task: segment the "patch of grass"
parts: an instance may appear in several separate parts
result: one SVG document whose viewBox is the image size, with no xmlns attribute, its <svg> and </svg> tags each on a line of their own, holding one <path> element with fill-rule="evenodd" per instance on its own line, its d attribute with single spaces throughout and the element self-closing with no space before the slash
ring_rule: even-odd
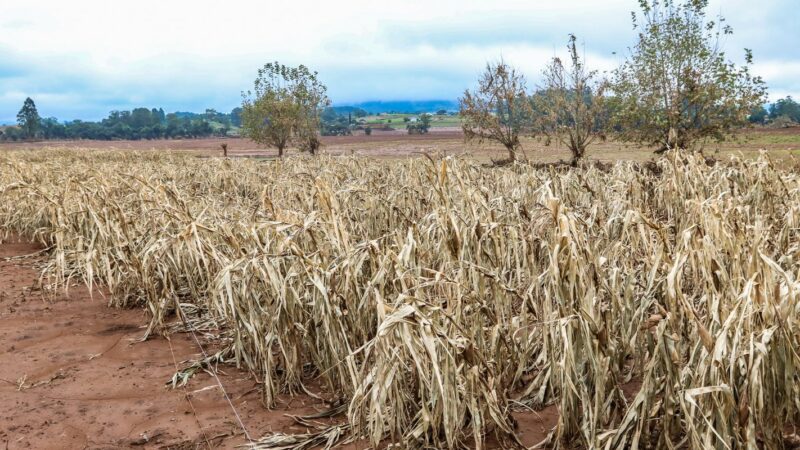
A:
<svg viewBox="0 0 800 450">
<path fill-rule="evenodd" d="M 410 119 L 419 117 L 419 114 L 386 114 L 382 115 L 375 115 L 364 117 L 368 124 L 375 126 L 381 126 L 387 124 L 395 128 L 404 129 L 407 124 L 403 119 Z M 461 120 L 460 116 L 440 115 L 432 115 L 431 127 L 461 127 Z"/>
</svg>

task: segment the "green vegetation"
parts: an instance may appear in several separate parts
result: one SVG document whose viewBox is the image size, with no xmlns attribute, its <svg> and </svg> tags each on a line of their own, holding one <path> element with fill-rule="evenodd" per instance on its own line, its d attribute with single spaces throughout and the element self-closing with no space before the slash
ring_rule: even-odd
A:
<svg viewBox="0 0 800 450">
<path fill-rule="evenodd" d="M 322 136 L 340 136 L 351 135 L 354 127 L 354 115 L 352 111 L 345 113 L 347 114 L 342 113 L 335 108 L 328 107 L 323 110 L 320 117 L 320 132 Z"/>
<path fill-rule="evenodd" d="M 605 84 L 597 81 L 597 72 L 586 69 L 578 54 L 575 35 L 571 35 L 568 46 L 571 63 L 567 69 L 557 56 L 544 71 L 544 87 L 532 96 L 534 112 L 534 131 L 545 136 L 548 143 L 554 139 L 568 148 L 572 154 L 571 164 L 575 167 L 586 154 L 588 146 L 597 139 L 604 138 L 606 112 L 605 101 Z"/>
<path fill-rule="evenodd" d="M 286 66 L 276 62 L 267 64 L 258 71 L 253 90 L 243 94 L 242 115 L 242 134 L 260 144 L 278 149 L 278 155 L 283 156 L 285 147 L 295 142 L 301 149 L 314 154 L 321 144 L 316 134 L 321 125 L 320 116 L 330 104 L 326 94 L 326 87 L 318 80 L 317 73 L 309 71 L 305 66 L 301 65 L 296 68 Z"/>
<path fill-rule="evenodd" d="M 364 116 L 364 123 L 369 124 L 377 128 L 388 126 L 395 128 L 404 128 L 407 123 L 414 119 L 418 120 L 422 114 L 396 113 Z M 460 128 L 462 123 L 462 119 L 458 114 L 449 115 L 451 114 L 441 115 L 431 115 L 430 128 Z"/>
<path fill-rule="evenodd" d="M 790 96 L 786 97 L 786 98 L 778 100 L 775 104 L 771 106 L 769 113 L 769 119 L 773 120 L 777 120 L 784 117 L 784 122 L 788 121 L 794 124 L 800 124 L 800 105 Z"/>
<path fill-rule="evenodd" d="M 20 113 L 20 127 L 7 127 L 4 133 L 0 134 L 0 139 L 11 141 L 27 139 L 55 139 L 128 140 L 190 138 L 235 135 L 238 131 L 240 109 L 235 109 L 229 114 L 218 113 L 211 108 L 202 114 L 180 112 L 165 114 L 163 109 L 137 108 L 131 111 L 112 111 L 106 118 L 99 122 L 82 121 L 78 120 L 62 123 L 55 118 L 38 119 L 34 103 L 26 101 Z M 28 127 L 29 122 L 33 127 Z"/>
<path fill-rule="evenodd" d="M 433 115 L 424 113 L 418 116 L 417 120 L 411 120 L 407 123 L 406 127 L 408 134 L 412 135 L 417 134 L 426 134 L 430 130 Z"/>
<path fill-rule="evenodd" d="M 334 106 L 329 108 L 333 111 L 332 112 L 338 115 L 349 117 L 353 119 L 357 119 L 365 117 L 370 114 L 365 110 L 357 107 L 349 106 Z"/>
<path fill-rule="evenodd" d="M 669 149 L 692 150 L 709 141 L 722 141 L 753 121 L 752 117 L 764 117 L 764 111 L 759 109 L 766 97 L 766 88 L 762 79 L 749 74 L 753 55 L 746 49 L 746 64 L 740 67 L 729 61 L 721 49 L 721 39 L 733 32 L 720 16 L 715 23 L 706 19 L 707 0 L 640 0 L 641 15 L 633 14 L 634 27 L 639 30 L 637 42 L 624 62 L 613 74 L 613 80 L 596 80 L 596 73 L 585 68 L 577 53 L 574 36 L 570 41 L 571 68 L 567 70 L 558 58 L 544 71 L 545 86 L 530 94 L 526 90 L 524 76 L 504 63 L 488 66 L 474 91 L 467 90 L 461 100 L 462 126 L 467 139 L 481 141 L 489 140 L 502 144 L 508 151 L 511 162 L 516 159 L 520 150 L 519 137 L 524 134 L 544 136 L 548 142 L 555 139 L 571 149 L 573 166 L 585 155 L 588 146 L 597 138 L 612 132 L 621 141 L 658 148 L 659 153 Z M 783 100 L 772 109 L 786 121 L 791 120 L 794 104 Z M 605 84 L 610 84 L 613 96 L 605 93 Z"/>
<path fill-rule="evenodd" d="M 502 62 L 495 64 L 488 64 L 479 82 L 479 86 L 475 91 L 466 90 L 460 101 L 460 114 L 463 119 L 462 128 L 467 139 L 479 142 L 490 141 L 503 145 L 508 152 L 510 162 L 515 161 L 521 149 L 520 136 L 531 129 L 531 107 L 526 88 L 526 78 L 514 68 Z"/>
<path fill-rule="evenodd" d="M 613 115 L 622 139 L 640 144 L 657 146 L 660 150 L 673 149 L 690 149 L 707 140 L 721 141 L 733 131 L 746 125 L 751 112 L 765 101 L 766 88 L 762 79 L 749 74 L 753 56 L 749 50 L 745 51 L 746 65 L 738 66 L 728 60 L 722 49 L 722 39 L 732 33 L 731 27 L 724 24 L 724 17 L 709 21 L 706 17 L 707 0 L 640 0 L 641 16 L 633 15 L 634 27 L 639 31 L 638 40 L 625 61 L 615 72 L 612 87 L 618 103 Z"/>
<path fill-rule="evenodd" d="M 24 103 L 17 115 L 17 120 L 23 136 L 27 139 L 33 139 L 39 131 L 41 124 L 41 120 L 34 102 L 29 96 L 24 102 Z"/>
<path fill-rule="evenodd" d="M 800 146 L 800 132 L 781 133 L 773 132 L 757 132 L 748 133 L 744 135 L 748 143 L 755 145 L 772 146 L 779 145 L 796 146 Z"/>
</svg>

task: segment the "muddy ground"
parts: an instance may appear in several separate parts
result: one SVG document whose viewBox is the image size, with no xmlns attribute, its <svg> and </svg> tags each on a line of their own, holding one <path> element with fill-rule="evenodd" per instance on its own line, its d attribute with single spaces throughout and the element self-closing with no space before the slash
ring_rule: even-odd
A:
<svg viewBox="0 0 800 450">
<path fill-rule="evenodd" d="M 333 155 L 347 155 L 352 154 L 381 158 L 402 158 L 427 153 L 453 155 L 467 155 L 483 161 L 506 158 L 507 153 L 501 145 L 484 142 L 465 143 L 463 132 L 454 128 L 433 128 L 430 133 L 423 135 L 409 135 L 402 131 L 374 131 L 370 137 L 365 135 L 322 137 L 322 152 Z M 234 138 L 208 138 L 204 139 L 120 141 L 51 141 L 29 142 L 0 142 L 0 151 L 49 147 L 63 148 L 137 150 L 174 151 L 185 152 L 201 156 L 222 156 L 221 144 L 226 144 L 231 157 L 276 157 L 276 149 L 265 149 L 246 139 Z M 749 157 L 756 156 L 761 149 L 768 150 L 774 158 L 782 159 L 800 156 L 800 127 L 781 129 L 760 128 L 738 133 L 736 138 L 722 143 L 707 143 L 704 150 L 706 154 L 719 156 L 744 154 Z M 643 161 L 654 158 L 653 149 L 608 140 L 595 142 L 589 147 L 588 159 L 608 162 L 623 159 Z M 544 140 L 525 137 L 522 141 L 523 157 L 539 162 L 569 161 L 570 152 L 561 144 L 545 145 Z M 288 156 L 298 154 L 297 149 L 287 149 Z"/>
<path fill-rule="evenodd" d="M 38 288 L 39 268 L 44 260 L 38 245 L 13 240 L 0 245 L 0 449 L 112 449 L 121 448 L 154 449 L 234 448 L 248 442 L 215 378 L 205 373 L 195 376 L 185 388 L 171 389 L 165 386 L 182 362 L 200 357 L 200 350 L 191 335 L 175 334 L 168 340 L 159 336 L 140 343 L 148 319 L 142 309 L 123 310 L 108 307 L 102 291 L 89 292 L 84 284 L 73 285 L 67 293 L 47 294 Z M 287 415 L 311 414 L 325 409 L 324 405 L 308 396 L 282 397 L 277 409 L 267 410 L 261 405 L 257 382 L 250 374 L 230 367 L 221 367 L 219 377 L 250 435 L 255 439 L 272 431 L 294 433 L 307 431 Z M 544 439 L 557 418 L 557 410 L 551 408 L 541 413 L 516 414 L 522 441 L 530 446 Z M 365 442 L 344 447 L 350 449 L 366 449 Z"/>
</svg>

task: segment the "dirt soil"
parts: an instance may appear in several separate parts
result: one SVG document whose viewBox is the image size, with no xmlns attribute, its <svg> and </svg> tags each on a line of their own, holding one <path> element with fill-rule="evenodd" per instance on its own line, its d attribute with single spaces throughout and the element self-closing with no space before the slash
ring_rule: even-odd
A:
<svg viewBox="0 0 800 450">
<path fill-rule="evenodd" d="M 506 158 L 507 153 L 500 145 L 492 143 L 466 143 L 462 132 L 456 128 L 434 128 L 426 135 L 409 135 L 400 130 L 390 131 L 375 130 L 371 136 L 362 135 L 323 137 L 322 153 L 333 155 L 359 155 L 368 157 L 393 159 L 397 158 L 418 157 L 423 153 L 442 155 L 466 155 L 481 161 Z M 276 149 L 265 149 L 246 139 L 234 138 L 205 138 L 201 139 L 134 141 L 68 141 L 0 142 L 0 154 L 7 151 L 42 148 L 71 148 L 105 150 L 177 151 L 205 157 L 222 155 L 221 144 L 227 144 L 230 157 L 276 158 Z M 784 129 L 758 128 L 739 133 L 740 138 L 719 144 L 709 144 L 705 150 L 706 154 L 720 156 L 743 154 L 748 157 L 758 156 L 758 150 L 765 149 L 776 159 L 792 159 L 800 155 L 800 127 Z M 655 158 L 652 148 L 642 148 L 610 140 L 605 142 L 596 142 L 591 146 L 588 159 L 607 162 L 619 160 L 647 161 Z M 564 146 L 555 144 L 547 146 L 542 140 L 522 138 L 523 156 L 531 161 L 547 163 L 570 160 L 570 154 Z M 299 153 L 297 149 L 288 149 L 286 154 L 291 156 Z"/>
<path fill-rule="evenodd" d="M 253 153 L 270 154 L 276 153 L 275 149 L 265 149 L 248 139 L 238 138 L 202 138 L 198 139 L 141 140 L 133 141 L 125 140 L 105 141 L 83 140 L 59 140 L 24 142 L 0 142 L 0 148 L 13 149 L 51 147 L 62 148 L 77 148 L 133 150 L 184 150 L 196 152 L 207 151 L 214 154 L 221 154 L 221 144 L 227 144 L 232 155 Z M 363 146 L 382 145 L 400 142 L 417 143 L 433 142 L 453 140 L 463 143 L 464 135 L 459 129 L 436 129 L 425 135 L 409 135 L 404 131 L 376 131 L 370 136 L 359 134 L 348 136 L 325 136 L 321 137 L 324 149 L 333 149 L 333 154 L 342 146 L 347 146 L 351 144 L 359 144 Z"/>
<path fill-rule="evenodd" d="M 101 291 L 89 292 L 85 285 L 72 286 L 68 292 L 54 296 L 44 293 L 37 287 L 42 256 L 26 256 L 39 252 L 42 248 L 26 242 L 12 241 L 0 244 L 0 449 L 111 449 L 122 448 L 153 449 L 234 448 L 248 442 L 214 377 L 204 373 L 195 376 L 186 387 L 173 390 L 165 386 L 182 361 L 199 358 L 199 348 L 190 335 L 178 334 L 168 339 L 157 337 L 140 343 L 147 320 L 143 310 L 121 310 L 108 307 Z M 305 432 L 288 415 L 310 414 L 325 409 L 321 403 L 306 396 L 282 397 L 276 410 L 267 410 L 262 406 L 257 384 L 249 373 L 225 367 L 219 377 L 251 436 L 256 438 L 274 431 L 290 433 Z M 521 439 L 527 447 L 539 443 L 556 423 L 557 410 L 550 408 L 542 412 L 517 414 Z M 366 449 L 366 444 L 358 443 L 343 447 L 349 449 Z"/>
</svg>

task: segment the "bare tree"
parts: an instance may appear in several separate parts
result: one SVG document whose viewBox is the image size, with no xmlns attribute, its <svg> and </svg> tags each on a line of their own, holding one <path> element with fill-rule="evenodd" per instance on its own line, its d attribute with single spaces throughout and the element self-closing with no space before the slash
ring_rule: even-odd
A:
<svg viewBox="0 0 800 450">
<path fill-rule="evenodd" d="M 588 71 L 578 54 L 575 35 L 570 35 L 568 46 L 570 61 L 569 67 L 565 67 L 560 58 L 555 57 L 543 72 L 544 87 L 532 97 L 535 111 L 535 129 L 547 138 L 548 143 L 554 140 L 566 146 L 572 154 L 571 164 L 575 167 L 586 154 L 587 149 L 597 138 L 604 139 L 605 113 L 604 90 L 605 83 L 597 81 L 597 71 Z"/>
<path fill-rule="evenodd" d="M 463 120 L 462 127 L 467 140 L 492 141 L 502 144 L 508 152 L 510 161 L 515 161 L 521 150 L 520 135 L 530 128 L 530 117 L 531 107 L 526 91 L 526 78 L 510 66 L 502 61 L 496 64 L 488 64 L 480 79 L 478 88 L 474 91 L 466 90 L 460 101 L 460 114 Z"/>
</svg>

